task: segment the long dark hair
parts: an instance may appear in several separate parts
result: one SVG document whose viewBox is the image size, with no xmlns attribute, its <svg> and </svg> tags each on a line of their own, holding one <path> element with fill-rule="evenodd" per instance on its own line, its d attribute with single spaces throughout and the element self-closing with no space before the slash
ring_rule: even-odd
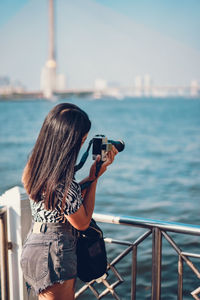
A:
<svg viewBox="0 0 200 300">
<path fill-rule="evenodd" d="M 75 105 L 67 103 L 63 103 L 54 107 L 49 113 L 45 119 L 36 142 L 24 171 L 22 178 L 22 181 L 27 192 L 32 199 L 37 202 L 41 201 L 41 196 L 44 195 L 45 209 L 54 209 L 57 202 L 57 195 L 56 190 L 60 182 L 63 182 L 65 187 L 65 191 L 62 204 L 63 207 L 66 194 L 74 175 L 74 168 L 81 145 L 83 137 L 90 131 L 91 123 L 87 115 L 85 112 Z"/>
</svg>

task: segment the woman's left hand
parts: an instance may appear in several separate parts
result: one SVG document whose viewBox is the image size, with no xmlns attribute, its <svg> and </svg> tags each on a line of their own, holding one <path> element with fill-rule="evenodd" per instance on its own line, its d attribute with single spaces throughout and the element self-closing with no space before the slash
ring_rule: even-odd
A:
<svg viewBox="0 0 200 300">
<path fill-rule="evenodd" d="M 77 229 L 79 230 L 83 230 L 87 229 L 90 223 L 94 209 L 95 201 L 95 197 L 97 181 L 98 177 L 99 177 L 106 171 L 108 166 L 113 163 L 115 156 L 118 152 L 116 148 L 112 145 L 112 150 L 107 153 L 106 160 L 100 164 L 100 169 L 96 178 L 96 171 L 98 162 L 100 163 L 101 158 L 99 154 L 99 157 L 98 155 L 95 161 L 92 165 L 90 169 L 90 173 L 89 176 L 81 183 L 88 181 L 92 181 L 88 188 L 84 189 L 82 192 L 83 201 L 83 205 L 78 209 L 78 211 L 73 214 L 67 216 L 68 221 Z"/>
</svg>

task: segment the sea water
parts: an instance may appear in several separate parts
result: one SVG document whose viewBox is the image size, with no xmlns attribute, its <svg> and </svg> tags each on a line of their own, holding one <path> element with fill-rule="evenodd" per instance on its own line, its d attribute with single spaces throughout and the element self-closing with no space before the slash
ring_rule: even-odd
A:
<svg viewBox="0 0 200 300">
<path fill-rule="evenodd" d="M 17 185 L 21 185 L 21 178 L 22 172 L 46 115 L 52 107 L 61 102 L 71 102 L 78 105 L 87 112 L 92 122 L 92 127 L 87 140 L 81 150 L 79 160 L 85 149 L 90 139 L 96 134 L 104 134 L 110 139 L 116 140 L 121 139 L 125 142 L 125 150 L 117 155 L 113 164 L 109 166 L 107 171 L 99 180 L 97 190 L 95 212 L 116 215 L 134 216 L 138 217 L 195 224 L 200 224 L 199 212 L 200 194 L 200 100 L 175 98 L 165 99 L 125 99 L 121 100 L 107 99 L 92 100 L 85 98 L 71 98 L 52 102 L 42 100 L 24 101 L 0 101 L 0 194 Z M 167 242 L 163 240 L 162 287 L 162 299 L 177 299 L 177 264 L 178 258 L 175 251 L 170 247 Z M 151 289 L 151 237 L 138 248 L 138 260 L 137 299 L 150 299 Z M 132 242 L 146 230 L 122 226 L 101 224 L 105 236 Z M 130 299 L 130 289 L 131 255 L 129 255 L 116 266 L 126 282 L 116 289 L 122 299 Z M 184 268 L 184 299 L 191 299 L 190 292 L 199 286 L 199 281 L 186 265 Z M 200 254 L 200 238 L 185 236 L 181 238 L 177 236 L 173 236 L 175 240 L 184 251 L 195 251 Z M 88 175 L 89 169 L 93 161 L 91 153 L 85 165 L 75 176 L 78 180 Z M 126 248 L 118 246 L 108 245 L 108 255 L 110 260 Z M 88 295 L 80 299 L 94 299 Z M 200 265 L 200 261 L 196 259 L 195 264 Z M 105 299 L 111 299 L 108 295 Z"/>
</svg>

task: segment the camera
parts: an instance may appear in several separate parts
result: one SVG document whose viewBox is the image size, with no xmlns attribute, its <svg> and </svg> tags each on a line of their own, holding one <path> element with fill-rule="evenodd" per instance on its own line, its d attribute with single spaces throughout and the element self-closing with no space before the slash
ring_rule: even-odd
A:
<svg viewBox="0 0 200 300">
<path fill-rule="evenodd" d="M 105 161 L 106 160 L 107 152 L 111 151 L 112 149 L 112 145 L 114 145 L 118 151 L 119 152 L 123 151 L 125 146 L 124 142 L 120 140 L 116 141 L 106 139 L 108 138 L 104 135 L 95 135 L 95 137 L 93 139 L 92 158 L 93 157 L 94 161 L 99 154 L 101 157 L 101 161 Z"/>
</svg>

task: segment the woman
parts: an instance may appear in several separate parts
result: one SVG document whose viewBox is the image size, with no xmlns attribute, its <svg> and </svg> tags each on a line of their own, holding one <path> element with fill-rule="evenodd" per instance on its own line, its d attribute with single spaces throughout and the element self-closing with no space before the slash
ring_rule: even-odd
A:
<svg viewBox="0 0 200 300">
<path fill-rule="evenodd" d="M 74 174 L 74 169 L 79 151 L 81 147 L 86 139 L 91 126 L 91 123 L 86 113 L 75 105 L 67 103 L 56 105 L 49 113 L 44 122 L 31 155 L 26 166 L 22 177 L 22 181 L 30 199 L 33 221 L 31 229 L 24 244 L 21 259 L 22 270 L 28 287 L 32 287 L 40 300 L 51 300 L 55 299 L 60 300 L 73 300 L 76 274 L 77 270 L 76 250 L 77 230 L 85 230 L 89 226 L 92 216 L 94 208 L 96 187 L 98 179 L 106 170 L 108 165 L 112 163 L 116 154 L 118 152 L 114 146 L 107 156 L 106 160 L 102 165 L 98 174 L 98 178 L 95 177 L 96 165 L 100 158 L 99 156 L 90 168 L 89 176 L 81 182 L 92 181 L 91 185 L 81 193 L 80 184 L 75 181 Z"/>
</svg>

